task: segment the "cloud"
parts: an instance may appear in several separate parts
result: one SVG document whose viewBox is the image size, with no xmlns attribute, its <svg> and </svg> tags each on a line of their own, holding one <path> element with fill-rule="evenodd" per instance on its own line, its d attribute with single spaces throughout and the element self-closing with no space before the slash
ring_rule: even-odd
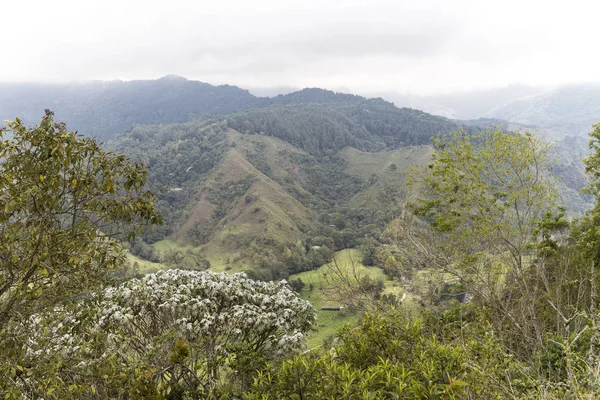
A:
<svg viewBox="0 0 600 400">
<path fill-rule="evenodd" d="M 0 39 L 4 62 L 0 74 L 0 81 L 114 79 L 154 78 L 168 74 L 177 74 L 214 83 L 229 83 L 247 87 L 292 86 L 347 87 L 357 91 L 376 90 L 427 93 L 506 85 L 510 83 L 538 84 L 563 83 L 595 78 L 600 62 L 594 48 L 596 6 L 590 2 L 574 0 L 568 4 L 537 1 L 420 0 L 339 0 L 252 0 L 189 1 L 93 0 L 88 1 L 58 0 L 51 2 L 23 0 L 3 5 L 3 34 Z"/>
</svg>

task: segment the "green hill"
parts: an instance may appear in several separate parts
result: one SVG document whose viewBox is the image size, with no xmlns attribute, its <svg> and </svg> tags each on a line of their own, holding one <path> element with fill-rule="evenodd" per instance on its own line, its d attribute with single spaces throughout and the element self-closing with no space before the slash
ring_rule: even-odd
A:
<svg viewBox="0 0 600 400">
<path fill-rule="evenodd" d="M 425 165 L 431 158 L 430 137 L 459 129 L 477 132 L 480 128 L 461 125 L 454 121 L 410 109 L 400 109 L 382 100 L 363 100 L 354 105 L 355 97 L 313 90 L 316 94 L 337 99 L 338 103 L 273 105 L 263 108 L 180 124 L 157 126 L 138 126 L 118 136 L 108 144 L 110 149 L 126 153 L 149 166 L 149 189 L 157 193 L 166 224 L 144 234 L 142 248 L 134 247 L 135 253 L 149 259 L 147 246 L 156 242 L 172 244 L 167 249 L 181 252 L 180 259 L 192 250 L 197 257 L 209 260 L 213 268 L 242 270 L 250 267 L 266 279 L 277 279 L 315 267 L 329 260 L 332 252 L 363 245 L 378 234 L 399 212 L 398 206 L 405 199 L 407 174 L 412 167 Z M 563 198 L 575 216 L 590 206 L 579 192 L 584 183 L 580 159 L 585 153 L 582 140 L 558 142 L 555 147 L 557 162 L 554 173 L 563 181 Z M 206 265 L 201 261 L 191 261 L 190 265 Z M 316 252 L 311 248 L 322 247 L 328 251 Z"/>
<path fill-rule="evenodd" d="M 427 143 L 431 136 L 459 129 L 455 122 L 410 109 L 399 109 L 381 100 L 361 100 L 361 104 L 347 104 L 357 99 L 324 92 L 341 100 L 339 104 L 313 104 L 277 105 L 218 118 L 209 118 L 183 124 L 159 126 L 137 126 L 108 143 L 110 149 L 125 153 L 148 165 L 150 190 L 157 194 L 165 222 L 162 227 L 146 232 L 141 243 L 132 249 L 135 254 L 159 260 L 146 246 L 158 242 L 172 244 L 166 249 L 182 252 L 181 258 L 191 251 L 222 269 L 269 268 L 266 277 L 277 278 L 318 266 L 330 259 L 332 252 L 359 245 L 363 239 L 381 229 L 390 217 L 380 213 L 387 207 L 379 207 L 378 213 L 373 213 L 369 202 L 385 190 L 402 190 L 409 167 L 426 162 L 431 151 L 428 146 L 404 147 L 412 142 Z"/>
</svg>

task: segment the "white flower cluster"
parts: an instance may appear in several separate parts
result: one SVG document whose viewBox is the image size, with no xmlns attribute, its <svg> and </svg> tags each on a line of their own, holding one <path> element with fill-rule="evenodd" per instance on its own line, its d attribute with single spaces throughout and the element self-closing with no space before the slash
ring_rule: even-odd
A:
<svg viewBox="0 0 600 400">
<path fill-rule="evenodd" d="M 130 281 L 119 287 L 106 289 L 99 311 L 98 329 L 118 330 L 124 326 L 128 328 L 128 334 L 133 335 L 159 334 L 167 328 L 175 328 L 190 342 L 208 338 L 226 337 L 228 341 L 239 339 L 258 338 L 266 348 L 277 344 L 278 350 L 285 351 L 301 342 L 303 335 L 315 321 L 315 312 L 309 302 L 300 299 L 285 282 L 262 282 L 249 279 L 242 273 L 232 274 L 203 271 L 168 270 Z"/>
<path fill-rule="evenodd" d="M 316 314 L 309 302 L 300 299 L 285 282 L 262 282 L 249 279 L 244 273 L 231 274 L 202 271 L 168 270 L 129 281 L 118 287 L 112 287 L 84 302 L 75 313 L 58 311 L 53 315 L 32 317 L 29 326 L 31 337 L 28 343 L 29 355 L 33 358 L 59 353 L 64 357 L 80 359 L 82 363 L 91 363 L 107 354 L 134 350 L 139 353 L 161 345 L 156 343 L 168 332 L 175 332 L 176 336 L 198 349 L 198 354 L 213 359 L 227 356 L 235 344 L 247 343 L 255 350 L 273 356 L 287 352 L 302 345 L 304 336 L 316 319 Z"/>
</svg>

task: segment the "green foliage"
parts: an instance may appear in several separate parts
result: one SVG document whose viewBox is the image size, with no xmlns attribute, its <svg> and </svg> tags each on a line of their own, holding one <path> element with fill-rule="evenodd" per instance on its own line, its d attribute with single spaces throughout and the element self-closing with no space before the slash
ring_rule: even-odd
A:
<svg viewBox="0 0 600 400">
<path fill-rule="evenodd" d="M 523 135 L 504 133 L 500 131 L 488 131 L 475 136 L 459 131 L 433 141 L 437 149 L 434 157 L 435 161 L 429 165 L 426 173 L 416 178 L 423 187 L 423 194 L 414 208 L 416 213 L 427 217 L 435 229 L 442 232 L 455 232 L 459 235 L 471 234 L 480 238 L 483 245 L 496 240 L 497 233 L 501 232 L 500 238 L 508 242 L 508 250 L 516 257 L 520 257 L 532 234 L 536 222 L 552 209 L 557 193 L 548 176 L 548 147 L 528 133 Z"/>
<path fill-rule="evenodd" d="M 329 154 L 348 146 L 363 150 L 375 151 L 411 145 L 428 143 L 431 136 L 448 133 L 460 128 L 459 124 L 444 118 L 430 115 L 421 111 L 406 108 L 398 109 L 392 104 L 379 99 L 373 99 L 354 104 L 333 103 L 327 104 L 301 104 L 269 107 L 228 116 L 227 125 L 245 134 L 261 134 L 278 137 L 314 155 Z M 472 132 L 478 132 L 478 128 L 466 127 Z"/>
<path fill-rule="evenodd" d="M 500 295 L 506 284 L 517 283 L 528 265 L 528 255 L 535 238 L 539 222 L 554 209 L 557 193 L 555 184 L 549 174 L 547 145 L 527 133 L 523 135 L 506 133 L 496 130 L 472 136 L 460 131 L 435 140 L 436 151 L 433 161 L 423 173 L 415 172 L 413 183 L 421 189 L 421 195 L 413 206 L 414 213 L 425 218 L 434 231 L 430 245 L 436 245 L 437 256 L 430 255 L 428 261 L 454 275 L 469 285 L 471 289 L 488 300 Z"/>
<path fill-rule="evenodd" d="M 4 376 L 20 366 L 22 345 L 28 333 L 16 328 L 33 314 L 80 301 L 109 280 L 111 271 L 116 271 L 124 265 L 125 255 L 119 239 L 132 238 L 143 224 L 156 224 L 162 221 L 155 208 L 154 196 L 144 190 L 146 172 L 142 164 L 133 164 L 124 156 L 106 152 L 92 139 L 84 138 L 67 130 L 65 126 L 54 121 L 52 112 L 46 110 L 46 115 L 38 126 L 27 128 L 18 120 L 9 123 L 9 128 L 0 132 L 0 209 L 0 375 Z M 9 133 L 10 139 L 3 139 Z"/>
<path fill-rule="evenodd" d="M 107 271 L 118 268 L 123 261 L 118 244 L 112 237 L 127 237 L 127 232 L 122 230 L 125 224 L 134 227 L 142 223 L 160 223 L 162 218 L 155 211 L 153 195 L 143 190 L 147 174 L 141 164 L 131 164 L 126 157 L 105 152 L 91 139 L 86 139 L 66 130 L 65 126 L 54 122 L 52 113 L 48 112 L 38 127 L 28 129 L 17 120 L 8 124 L 13 138 L 0 142 L 0 230 L 2 237 L 0 244 L 0 258 L 2 262 L 0 277 L 0 330 L 16 315 L 27 316 L 30 306 L 74 297 L 82 290 L 104 281 Z"/>
<path fill-rule="evenodd" d="M 187 207 L 198 198 L 199 185 L 222 159 L 228 149 L 223 125 L 200 121 L 185 124 L 164 126 L 137 126 L 132 130 L 120 135 L 108 144 L 109 149 L 130 155 L 134 159 L 148 165 L 148 188 L 157 195 L 159 208 L 164 217 L 165 223 L 162 229 L 146 230 L 142 238 L 148 243 L 161 240 L 172 233 L 174 227 L 185 214 Z"/>
<path fill-rule="evenodd" d="M 255 180 L 250 175 L 236 180 L 232 180 L 222 183 L 217 184 L 208 191 L 208 195 L 207 197 L 210 202 L 216 206 L 216 207 L 213 213 L 213 219 L 217 222 L 227 215 L 228 210 L 232 204 L 246 194 L 249 189 Z"/>
<path fill-rule="evenodd" d="M 516 397 L 533 389 L 531 382 L 519 370 L 518 364 L 507 355 L 493 336 L 485 333 L 485 326 L 478 321 L 477 315 L 467 309 L 458 309 L 450 313 L 426 315 L 424 319 L 409 319 L 397 311 L 387 315 L 375 314 L 366 314 L 357 327 L 348 326 L 339 331 L 338 345 L 328 352 L 313 352 L 297 356 L 286 361 L 280 366 L 258 374 L 252 392 L 246 398 L 267 399 L 289 398 L 304 399 L 345 398 L 380 399 L 409 398 L 446 399 L 473 398 L 498 398 Z"/>
<path fill-rule="evenodd" d="M 459 132 L 436 141 L 437 150 L 435 160 L 417 180 L 422 188 L 422 196 L 412 209 L 425 220 L 432 229 L 426 229 L 420 224 L 406 225 L 396 236 L 399 249 L 402 243 L 409 244 L 430 268 L 457 280 L 447 281 L 438 294 L 439 300 L 468 291 L 475 295 L 473 302 L 482 310 L 503 347 L 527 364 L 530 375 L 540 386 L 539 396 L 546 398 L 593 398 L 598 396 L 599 381 L 597 352 L 600 328 L 597 303 L 599 239 L 597 209 L 592 210 L 580 221 L 566 221 L 564 207 L 554 207 L 556 190 L 548 170 L 548 147 L 530 135 L 516 135 L 490 131 L 473 137 Z M 598 194 L 597 169 L 600 150 L 597 126 L 589 146 L 596 151 L 585 162 L 591 177 L 590 193 Z"/>
</svg>

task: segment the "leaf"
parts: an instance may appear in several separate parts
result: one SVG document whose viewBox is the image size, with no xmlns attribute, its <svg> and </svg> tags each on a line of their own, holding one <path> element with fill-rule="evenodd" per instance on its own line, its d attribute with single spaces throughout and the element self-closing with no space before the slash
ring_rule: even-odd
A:
<svg viewBox="0 0 600 400">
<path fill-rule="evenodd" d="M 17 202 L 13 199 L 12 199 L 8 201 L 5 206 L 5 212 L 9 213 L 15 209 L 17 205 Z"/>
</svg>

